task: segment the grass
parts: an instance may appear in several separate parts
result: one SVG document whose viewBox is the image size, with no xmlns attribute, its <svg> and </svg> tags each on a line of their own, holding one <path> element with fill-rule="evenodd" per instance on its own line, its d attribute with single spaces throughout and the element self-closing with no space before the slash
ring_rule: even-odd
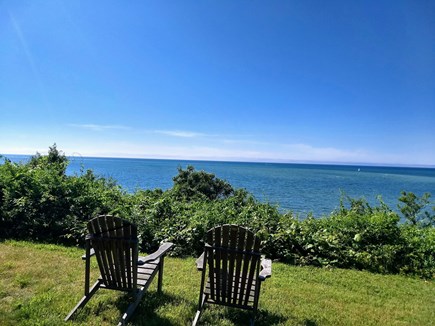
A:
<svg viewBox="0 0 435 326">
<path fill-rule="evenodd" d="M 350 270 L 297 267 L 273 263 L 273 277 L 263 284 L 260 300 L 260 309 L 256 325 L 433 325 L 435 318 L 435 282 L 395 275 L 382 275 Z M 76 248 L 12 241 L 0 242 L 0 325 L 58 325 L 63 323 L 63 319 L 83 295 L 84 267 L 81 258 L 82 250 Z M 131 325 L 189 325 L 194 317 L 199 293 L 200 273 L 196 271 L 193 258 L 180 259 L 168 257 L 165 262 L 163 294 L 156 293 L 156 280 L 151 286 L 131 320 Z M 107 290 L 100 290 L 73 320 L 70 325 L 115 325 L 129 302 L 129 295 Z M 199 321 L 203 325 L 247 325 L 249 320 L 249 314 L 239 310 L 208 305 Z M 94 260 L 92 267 L 93 277 L 98 277 L 97 267 Z"/>
</svg>

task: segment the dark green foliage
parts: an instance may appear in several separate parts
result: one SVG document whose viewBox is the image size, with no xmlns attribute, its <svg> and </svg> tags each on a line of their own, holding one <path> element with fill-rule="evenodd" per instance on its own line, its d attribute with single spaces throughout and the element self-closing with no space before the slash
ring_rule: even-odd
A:
<svg viewBox="0 0 435 326">
<path fill-rule="evenodd" d="M 378 207 L 372 207 L 363 199 L 354 200 L 349 198 L 350 208 L 345 208 L 343 204 L 340 209 L 328 217 L 317 219 L 310 217 L 300 221 L 289 214 L 281 215 L 276 231 L 269 234 L 268 238 L 264 243 L 264 249 L 270 256 L 296 265 L 311 265 L 363 269 L 375 272 L 386 273 L 410 273 L 433 279 L 435 275 L 435 227 L 420 228 L 416 226 L 399 223 L 400 217 L 383 203 Z"/>
<path fill-rule="evenodd" d="M 433 225 L 431 226 L 435 226 L 435 206 L 432 207 L 433 215 L 428 210 L 424 210 L 430 203 L 430 199 L 431 195 L 428 193 L 424 193 L 422 197 L 418 198 L 414 193 L 402 191 L 401 195 L 398 200 L 404 205 L 397 205 L 403 215 L 407 221 L 413 225 L 419 225 L 423 227 Z"/>
<path fill-rule="evenodd" d="M 180 199 L 175 191 L 169 190 L 164 192 L 160 190 L 150 191 L 139 191 L 130 197 L 130 202 L 132 209 L 132 218 L 138 225 L 138 230 L 145 245 L 144 250 L 149 252 L 149 248 L 156 248 L 160 241 L 170 241 L 178 244 L 173 248 L 172 253 L 178 255 L 198 255 L 203 248 L 205 231 L 218 224 L 230 223 L 248 225 L 256 231 L 267 230 L 266 224 L 278 219 L 279 214 L 277 209 L 267 204 L 258 203 L 247 191 L 239 189 L 235 191 L 233 195 L 223 200 L 193 200 L 188 198 Z"/>
<path fill-rule="evenodd" d="M 0 238 L 8 237 L 55 242 L 75 242 L 81 240 L 83 235 L 85 222 L 96 214 L 113 212 L 123 205 L 124 194 L 114 182 L 103 178 L 96 177 L 91 170 L 79 176 L 69 176 L 65 175 L 68 159 L 56 149 L 56 145 L 54 145 L 47 156 L 36 155 L 32 157 L 28 163 L 13 163 L 7 159 L 0 167 Z"/>
<path fill-rule="evenodd" d="M 363 199 L 343 198 L 339 209 L 328 217 L 299 219 L 290 212 L 282 214 L 275 206 L 257 201 L 250 193 L 241 189 L 234 190 L 227 182 L 203 171 L 197 172 L 190 166 L 185 170 L 179 168 L 172 190 L 140 190 L 132 194 L 125 193 L 114 181 L 95 176 L 92 171 L 83 172 L 79 175 L 68 176 L 65 172 L 69 161 L 54 145 L 47 156 L 36 155 L 27 164 L 17 164 L 4 159 L 4 164 L 0 164 L 0 238 L 21 238 L 52 242 L 80 243 L 84 239 L 85 223 L 97 214 L 110 213 L 131 220 L 138 225 L 142 251 L 149 252 L 157 248 L 161 241 L 170 241 L 176 243 L 172 255 L 198 255 L 203 249 L 205 232 L 216 225 L 228 223 L 243 225 L 253 230 L 262 241 L 262 251 L 271 258 L 294 264 L 362 269 L 384 273 L 406 273 L 428 278 L 435 277 L 435 235 L 434 216 L 428 213 L 430 208 L 434 210 L 429 201 L 430 195 L 424 194 L 421 198 L 411 193 L 402 193 L 400 211 L 409 223 L 400 223 L 400 216 L 381 201 L 378 206 L 372 207 Z"/>
<path fill-rule="evenodd" d="M 227 197 L 234 193 L 234 190 L 230 184 L 222 179 L 216 178 L 214 174 L 208 173 L 204 171 L 195 171 L 194 167 L 189 165 L 185 171 L 180 166 L 178 169 L 178 175 L 173 178 L 174 184 L 173 191 L 180 197 L 187 199 L 197 199 L 206 198 L 213 200 Z"/>
<path fill-rule="evenodd" d="M 39 153 L 36 153 L 36 155 L 32 156 L 28 164 L 32 168 L 49 168 L 57 171 L 61 175 L 65 174 L 67 166 L 69 162 L 65 155 L 60 152 L 57 148 L 56 143 L 51 147 L 49 147 L 49 151 L 47 156 L 43 156 Z"/>
<path fill-rule="evenodd" d="M 296 264 L 306 264 L 322 266 L 351 267 L 361 269 L 366 269 L 381 272 L 395 272 L 395 267 L 388 257 L 380 255 L 379 250 L 383 252 L 388 247 L 397 245 L 400 238 L 400 230 L 397 222 L 399 218 L 395 213 L 384 211 L 371 212 L 369 206 L 366 210 L 370 212 L 349 210 L 342 210 L 328 217 L 317 219 L 311 217 L 301 221 L 294 219 L 285 222 L 278 232 L 272 235 L 271 252 L 276 246 L 275 242 L 281 242 L 285 241 L 290 242 L 286 247 L 290 250 L 280 253 L 280 258 Z"/>
</svg>

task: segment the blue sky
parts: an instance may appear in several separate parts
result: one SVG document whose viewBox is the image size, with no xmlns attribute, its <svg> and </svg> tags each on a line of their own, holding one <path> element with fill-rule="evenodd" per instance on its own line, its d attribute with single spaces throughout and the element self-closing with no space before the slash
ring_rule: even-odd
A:
<svg viewBox="0 0 435 326">
<path fill-rule="evenodd" d="M 44 153 L 54 143 L 68 155 L 286 162 L 325 162 L 421 165 L 435 165 L 435 1 L 101 1 L 6 1 L 0 2 L 0 154 L 33 154 L 37 151 Z"/>
</svg>

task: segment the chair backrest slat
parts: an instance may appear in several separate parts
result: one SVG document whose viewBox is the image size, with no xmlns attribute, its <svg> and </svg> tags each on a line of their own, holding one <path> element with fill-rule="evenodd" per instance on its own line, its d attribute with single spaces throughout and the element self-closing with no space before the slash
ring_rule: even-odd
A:
<svg viewBox="0 0 435 326">
<path fill-rule="evenodd" d="M 235 263 L 236 261 L 236 256 L 237 242 L 238 228 L 232 227 L 230 227 L 229 244 L 230 252 L 228 268 L 228 279 L 226 291 L 229 294 L 227 298 L 227 304 L 231 304 L 233 299 L 234 293 L 237 288 L 233 286 L 235 285 L 234 284 L 235 278 L 234 280 L 235 271 L 234 269 L 236 265 Z"/>
<path fill-rule="evenodd" d="M 125 220 L 107 215 L 101 215 L 91 220 L 88 224 L 88 230 L 90 234 L 91 244 L 95 251 L 103 283 L 107 287 L 123 290 L 128 290 L 136 288 L 137 282 L 137 262 L 138 256 L 137 229 L 135 225 Z"/>
<path fill-rule="evenodd" d="M 208 266 L 212 266 L 208 269 L 209 275 L 209 283 L 211 295 L 212 299 L 215 300 L 215 294 L 214 296 L 215 291 L 215 287 L 214 264 L 214 260 L 213 249 L 208 247 L 205 248 L 205 253 L 207 261 Z M 214 234 L 208 231 L 207 236 L 207 243 L 211 243 L 210 244 L 214 242 Z"/>
<path fill-rule="evenodd" d="M 251 293 L 250 292 L 251 287 L 254 280 L 255 275 L 258 275 L 259 271 L 259 266 L 260 256 L 256 255 L 258 256 L 251 256 L 251 263 L 249 267 L 249 274 L 247 278 L 247 282 L 245 298 L 244 305 L 248 304 Z M 259 240 L 254 238 L 253 240 L 252 251 L 257 252 L 259 252 L 260 241 Z"/>
<path fill-rule="evenodd" d="M 239 294 L 240 290 L 239 284 L 240 284 L 241 271 L 243 263 L 243 255 L 242 251 L 243 251 L 245 247 L 246 229 L 244 228 L 239 228 L 238 231 L 237 250 L 241 251 L 240 252 L 236 254 L 235 263 L 236 267 L 235 274 L 234 295 L 232 299 L 232 304 L 237 304 L 237 298 Z"/>
<path fill-rule="evenodd" d="M 214 294 L 215 298 L 214 300 L 218 301 L 218 303 L 221 299 L 220 298 L 221 291 L 220 284 L 220 279 L 221 267 L 220 269 L 221 261 L 221 255 L 222 251 L 220 250 L 214 250 L 214 254 L 213 256 L 215 257 L 214 264 L 214 269 L 213 276 L 216 290 Z M 219 227 L 220 228 L 216 228 L 216 232 L 215 232 L 213 241 L 214 245 L 214 246 L 219 248 L 221 245 L 221 228 Z"/>
<path fill-rule="evenodd" d="M 103 280 L 104 284 L 108 284 L 111 280 L 107 278 L 111 275 L 110 274 L 106 268 L 108 268 L 108 265 L 104 249 L 101 242 L 91 241 L 91 244 L 94 249 L 97 261 L 100 271 L 101 277 Z M 94 219 L 88 223 L 88 230 L 91 236 L 93 234 L 98 234 L 102 232 L 99 225 L 98 220 Z"/>
<path fill-rule="evenodd" d="M 110 254 L 114 255 L 113 256 L 113 262 L 119 268 L 115 268 L 116 283 L 118 287 L 127 287 L 125 277 L 125 272 L 128 268 L 129 262 L 126 262 L 125 259 L 126 258 L 125 253 L 129 251 L 129 249 L 126 245 L 125 241 L 119 240 L 114 240 L 116 241 L 111 241 L 112 247 Z M 112 235 L 110 236 L 123 239 L 124 235 L 124 230 L 129 226 L 123 227 L 122 223 L 120 219 L 115 219 L 113 223 L 114 230 L 111 231 Z"/>
<path fill-rule="evenodd" d="M 123 252 L 125 256 L 124 259 L 125 262 L 131 262 L 131 268 L 121 269 L 127 272 L 122 274 L 123 286 L 129 288 L 133 287 L 133 277 L 131 277 L 137 273 L 132 274 L 132 270 L 137 270 L 137 259 L 134 260 L 132 259 L 134 254 L 133 251 L 136 246 L 132 246 L 130 244 L 123 242 Z M 133 237 L 132 230 L 133 224 L 129 224 L 122 227 L 117 227 L 116 231 L 117 233 L 117 237 L 129 239 Z M 117 220 L 118 225 L 122 222 Z M 134 235 L 135 239 L 137 237 Z"/>
<path fill-rule="evenodd" d="M 248 270 L 251 260 L 251 256 L 248 252 L 248 250 L 252 247 L 254 238 L 254 236 L 252 232 L 247 232 L 247 236 L 245 244 L 246 244 L 245 248 L 245 252 L 243 258 L 243 267 L 240 286 L 240 292 L 238 298 L 238 305 L 242 305 L 246 290 L 246 283 L 248 274 Z"/>
<path fill-rule="evenodd" d="M 108 270 L 110 273 L 111 284 L 112 283 L 119 287 L 123 286 L 119 283 L 120 275 L 120 271 L 114 266 L 119 266 L 119 262 L 115 253 L 118 246 L 117 241 L 104 241 L 103 244 L 105 246 L 103 252 L 107 256 Z M 110 238 L 117 238 L 116 231 L 117 225 L 112 216 L 106 216 L 99 220 L 101 230 L 106 232 L 103 232 L 104 236 Z"/>
<path fill-rule="evenodd" d="M 221 268 L 222 266 L 220 278 L 221 280 L 221 292 L 222 296 L 221 300 L 225 303 L 229 298 L 230 294 L 228 292 L 228 257 L 228 251 L 222 249 L 221 254 Z M 222 227 L 222 244 L 220 245 L 227 247 L 229 246 L 229 235 L 230 229 L 229 225 L 225 225 L 223 226 Z"/>
</svg>

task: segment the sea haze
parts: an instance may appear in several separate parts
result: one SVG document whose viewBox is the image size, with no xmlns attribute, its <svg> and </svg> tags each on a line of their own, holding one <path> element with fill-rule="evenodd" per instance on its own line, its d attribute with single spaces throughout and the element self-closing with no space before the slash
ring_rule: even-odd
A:
<svg viewBox="0 0 435 326">
<path fill-rule="evenodd" d="M 172 160 L 109 158 L 70 157 L 70 164 L 67 171 L 68 175 L 79 174 L 81 170 L 91 169 L 99 176 L 114 178 L 124 189 L 130 192 L 140 189 L 151 189 L 160 188 L 164 190 L 171 188 L 173 184 L 172 178 L 177 174 L 177 167 L 185 168 L 189 165 L 193 165 L 197 170 L 204 170 L 226 180 L 235 188 L 244 188 L 261 201 L 278 205 L 281 211 L 291 210 L 304 216 L 309 213 L 319 216 L 328 214 L 338 207 L 342 193 L 353 198 L 359 198 L 363 197 L 371 204 L 375 206 L 378 202 L 377 197 L 381 196 L 384 202 L 393 209 L 397 208 L 398 200 L 401 191 L 413 192 L 420 197 L 425 191 L 435 196 L 435 168 L 390 167 L 370 166 L 303 164 L 224 162 Z M 30 156 L 16 155 L 4 155 L 15 162 L 26 160 Z"/>
</svg>

